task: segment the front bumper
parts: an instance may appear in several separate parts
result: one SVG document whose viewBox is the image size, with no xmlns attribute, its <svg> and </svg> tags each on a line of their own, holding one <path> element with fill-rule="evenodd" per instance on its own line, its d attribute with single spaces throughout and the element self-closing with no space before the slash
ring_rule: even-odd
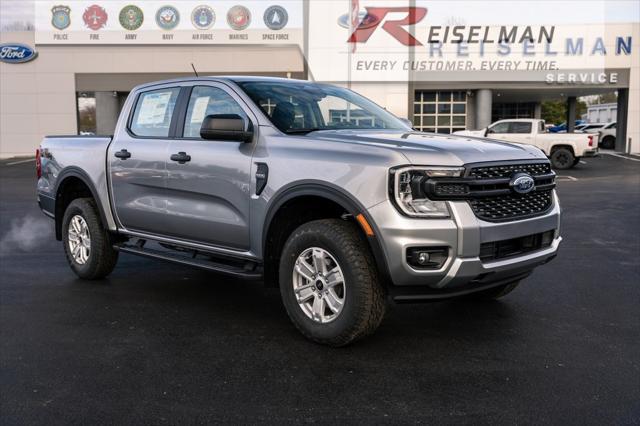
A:
<svg viewBox="0 0 640 426">
<path fill-rule="evenodd" d="M 391 282 L 391 294 L 397 300 L 407 300 L 423 298 L 451 297 L 463 293 L 476 291 L 525 277 L 536 267 L 551 260 L 556 254 L 562 239 L 559 235 L 560 221 L 560 207 L 554 190 L 554 200 L 552 209 L 542 216 L 510 222 L 494 223 L 483 221 L 476 217 L 466 201 L 448 203 L 453 216 L 449 219 L 418 219 L 402 216 L 388 200 L 369 209 L 369 213 L 376 225 L 387 263 L 387 268 Z M 480 258 L 480 247 L 482 243 L 507 240 L 544 232 L 554 230 L 554 238 L 550 246 L 518 256 L 483 262 Z M 449 247 L 449 257 L 440 270 L 418 270 L 409 265 L 406 259 L 407 249 L 412 247 Z"/>
</svg>

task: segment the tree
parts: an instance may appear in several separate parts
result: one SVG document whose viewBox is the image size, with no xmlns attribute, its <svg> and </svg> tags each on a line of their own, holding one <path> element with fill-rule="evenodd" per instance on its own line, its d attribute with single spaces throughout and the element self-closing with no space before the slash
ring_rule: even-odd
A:
<svg viewBox="0 0 640 426">
<path fill-rule="evenodd" d="M 546 101 L 541 103 L 541 109 L 542 119 L 549 123 L 558 124 L 566 122 L 567 108 L 567 103 L 564 99 L 559 101 Z M 580 119 L 582 115 L 587 112 L 587 104 L 578 98 L 576 106 L 576 119 Z"/>
</svg>

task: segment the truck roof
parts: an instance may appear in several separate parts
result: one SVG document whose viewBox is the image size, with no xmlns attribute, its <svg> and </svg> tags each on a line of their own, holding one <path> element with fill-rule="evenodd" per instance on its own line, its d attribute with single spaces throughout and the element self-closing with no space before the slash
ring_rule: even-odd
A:
<svg viewBox="0 0 640 426">
<path fill-rule="evenodd" d="M 292 79 L 280 77 L 250 76 L 245 75 L 241 76 L 235 76 L 231 75 L 229 76 L 202 76 L 198 77 L 194 76 L 190 77 L 183 77 L 146 83 L 139 85 L 133 88 L 133 91 L 139 90 L 155 86 L 174 83 L 205 81 L 232 82 L 237 83 L 251 81 L 260 81 L 277 83 L 287 83 L 292 84 L 305 82 L 310 84 L 310 81 L 297 79 Z"/>
</svg>

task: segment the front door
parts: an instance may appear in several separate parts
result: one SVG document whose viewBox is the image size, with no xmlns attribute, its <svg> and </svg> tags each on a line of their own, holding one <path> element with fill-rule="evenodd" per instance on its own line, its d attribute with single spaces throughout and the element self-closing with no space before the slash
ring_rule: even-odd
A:
<svg viewBox="0 0 640 426">
<path fill-rule="evenodd" d="M 167 176 L 166 163 L 168 159 L 170 130 L 174 112 L 180 91 L 180 87 L 167 87 L 140 93 L 133 106 L 133 114 L 127 125 L 127 129 L 122 129 L 109 148 L 108 157 L 114 210 L 120 225 L 130 231 L 160 234 L 166 229 L 166 180 Z"/>
<path fill-rule="evenodd" d="M 194 86 L 189 93 L 186 111 L 177 125 L 176 138 L 171 142 L 167 159 L 175 158 L 167 162 L 167 225 L 165 234 L 177 238 L 237 250 L 249 250 L 249 238 L 250 171 L 252 154 L 255 144 L 231 141 L 203 140 L 200 136 L 200 129 L 205 116 L 216 114 L 237 114 L 250 121 L 243 102 L 233 91 L 220 83 L 204 83 Z"/>
</svg>

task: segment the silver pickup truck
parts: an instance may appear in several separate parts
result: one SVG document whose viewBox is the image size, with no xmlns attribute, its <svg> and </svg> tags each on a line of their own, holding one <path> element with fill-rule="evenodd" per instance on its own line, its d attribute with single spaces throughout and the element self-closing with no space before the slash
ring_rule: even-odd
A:
<svg viewBox="0 0 640 426">
<path fill-rule="evenodd" d="M 267 285 L 279 285 L 284 305 L 293 323 L 309 339 L 336 347 L 371 334 L 382 321 L 387 301 L 414 302 L 460 297 L 491 300 L 509 293 L 538 266 L 554 258 L 560 243 L 560 208 L 555 190 L 555 176 L 545 155 L 535 147 L 480 138 L 421 133 L 367 99 L 347 89 L 304 81 L 254 77 L 185 78 L 135 87 L 126 101 L 113 137 L 45 137 L 37 153 L 37 198 L 42 211 L 55 220 L 56 238 L 62 241 L 70 267 L 81 279 L 102 279 L 115 269 L 119 251 L 199 267 L 240 278 L 264 280 Z"/>
</svg>

